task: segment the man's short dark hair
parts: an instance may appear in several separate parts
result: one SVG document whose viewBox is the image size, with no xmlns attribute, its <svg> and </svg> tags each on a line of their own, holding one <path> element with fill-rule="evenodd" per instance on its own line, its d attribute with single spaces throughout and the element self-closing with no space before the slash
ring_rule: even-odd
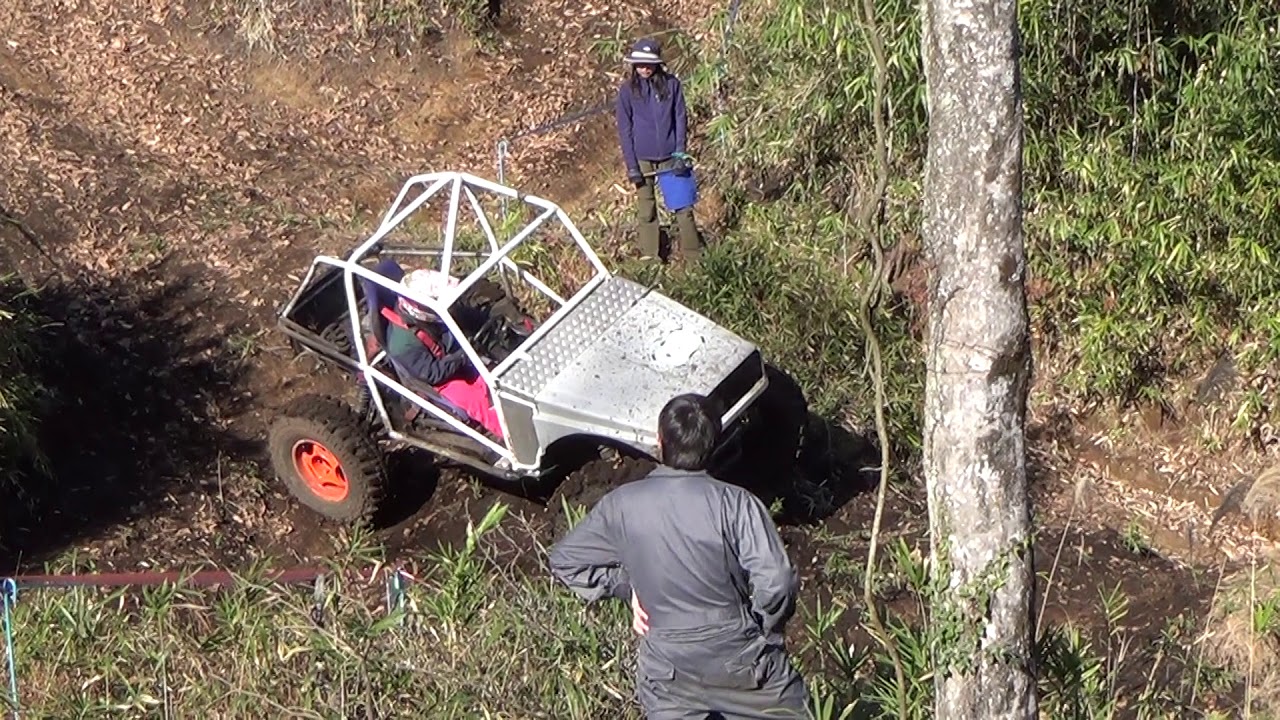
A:
<svg viewBox="0 0 1280 720">
<path fill-rule="evenodd" d="M 699 395 L 690 393 L 673 397 L 659 413 L 659 432 L 661 440 L 662 463 L 676 469 L 697 471 L 705 470 L 718 443 L 722 429 L 719 417 L 713 413 L 705 398 Z"/>
</svg>

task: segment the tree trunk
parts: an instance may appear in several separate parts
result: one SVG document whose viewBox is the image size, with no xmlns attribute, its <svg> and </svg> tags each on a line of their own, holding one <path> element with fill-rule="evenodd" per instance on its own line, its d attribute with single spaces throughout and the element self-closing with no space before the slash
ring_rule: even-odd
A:
<svg viewBox="0 0 1280 720">
<path fill-rule="evenodd" d="M 1025 292 L 1026 265 L 1022 233 L 1022 121 L 1016 0 L 924 0 L 922 49 L 928 88 L 929 136 L 925 181 L 923 238 L 931 266 L 924 453 L 934 570 L 940 591 L 932 621 L 947 640 L 937 648 L 935 717 L 942 719 L 1021 719 L 1037 717 L 1033 647 L 1035 582 L 1030 544 L 1031 516 L 1027 483 L 1024 424 L 1031 360 Z"/>
</svg>

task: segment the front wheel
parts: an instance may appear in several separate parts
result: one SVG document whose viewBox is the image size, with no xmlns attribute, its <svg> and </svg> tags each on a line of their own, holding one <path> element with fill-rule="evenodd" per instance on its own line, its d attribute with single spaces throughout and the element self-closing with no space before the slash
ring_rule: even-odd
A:
<svg viewBox="0 0 1280 720">
<path fill-rule="evenodd" d="M 772 464 L 771 472 L 787 472 L 799 458 L 804 441 L 808 418 L 808 405 L 802 389 L 793 377 L 774 365 L 766 365 L 765 371 L 770 383 L 765 391 L 757 400 L 751 410 L 753 417 L 747 433 L 746 447 L 764 455 L 755 461 Z"/>
<path fill-rule="evenodd" d="M 291 402 L 272 425 L 268 439 L 272 462 L 277 476 L 281 478 L 292 495 L 307 507 L 330 519 L 345 523 L 360 524 L 370 521 L 378 510 L 387 486 L 387 473 L 382 452 L 358 413 L 346 403 L 332 397 L 308 395 Z"/>
</svg>

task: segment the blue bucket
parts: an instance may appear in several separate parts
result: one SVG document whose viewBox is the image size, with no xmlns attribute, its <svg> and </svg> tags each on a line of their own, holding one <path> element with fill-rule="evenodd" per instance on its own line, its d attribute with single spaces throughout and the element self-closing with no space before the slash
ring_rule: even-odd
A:
<svg viewBox="0 0 1280 720">
<path fill-rule="evenodd" d="M 657 183 L 665 205 L 670 212 L 677 212 L 695 204 L 697 200 L 697 186 L 692 167 L 686 170 L 664 170 L 657 173 Z"/>
</svg>

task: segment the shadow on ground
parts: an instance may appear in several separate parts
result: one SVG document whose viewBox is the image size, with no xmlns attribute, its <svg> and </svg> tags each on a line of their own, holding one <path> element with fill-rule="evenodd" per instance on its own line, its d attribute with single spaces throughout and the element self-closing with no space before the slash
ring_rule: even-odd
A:
<svg viewBox="0 0 1280 720">
<path fill-rule="evenodd" d="M 401 529 L 414 518 L 415 514 L 431 501 L 440 483 L 440 468 L 434 464 L 430 454 L 417 448 L 409 447 L 388 455 L 387 464 L 389 486 L 387 496 L 378 513 L 372 520 L 373 526 L 382 531 L 392 531 Z"/>
<path fill-rule="evenodd" d="M 239 440 L 227 430 L 221 418 L 235 414 L 242 400 L 235 388 L 244 371 L 238 352 L 209 315 L 206 297 L 190 277 L 151 277 L 142 273 L 122 280 L 60 280 L 14 301 L 22 309 L 41 318 L 31 340 L 32 356 L 24 365 L 30 381 L 40 387 L 34 416 L 39 447 L 48 460 L 44 473 L 28 463 L 0 481 L 0 573 L 38 565 L 73 546 L 150 515 L 181 492 L 209 490 L 196 483 L 215 483 L 221 458 L 239 458 L 259 452 L 258 444 Z M 0 291 L 7 300 L 25 290 L 12 280 Z"/>
<path fill-rule="evenodd" d="M 781 496 L 782 512 L 779 518 L 780 524 L 806 526 L 821 524 L 844 508 L 851 500 L 865 493 L 874 493 L 879 481 L 880 452 L 873 440 L 852 433 L 838 423 L 810 413 L 807 424 L 807 441 L 796 464 L 794 473 Z"/>
</svg>

